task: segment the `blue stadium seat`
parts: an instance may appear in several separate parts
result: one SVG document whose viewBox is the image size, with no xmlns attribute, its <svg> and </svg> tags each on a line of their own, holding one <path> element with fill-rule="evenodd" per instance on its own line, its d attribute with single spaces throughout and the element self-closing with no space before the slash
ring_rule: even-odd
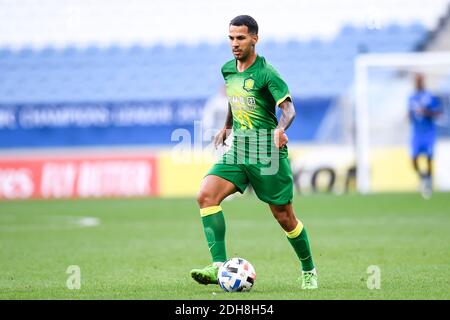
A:
<svg viewBox="0 0 450 320">
<path fill-rule="evenodd" d="M 233 59 L 228 42 L 218 44 L 200 43 L 194 46 L 180 44 L 170 47 L 159 45 L 148 47 L 137 45 L 126 48 L 115 46 L 104 48 L 93 46 L 82 49 L 71 46 L 62 50 L 47 47 L 37 51 L 30 48 L 15 51 L 0 48 L 0 101 L 30 97 L 51 100 L 80 99 L 109 100 L 117 98 L 124 99 L 154 99 L 175 97 L 182 98 L 205 98 L 214 93 L 222 82 L 220 68 L 226 60 Z M 294 95 L 307 96 L 311 95 L 338 96 L 352 83 L 354 57 L 361 51 L 373 52 L 410 51 L 427 35 L 426 27 L 417 23 L 410 26 L 391 25 L 382 30 L 367 30 L 348 25 L 344 26 L 335 39 L 328 41 L 314 39 L 310 41 L 284 41 L 266 40 L 261 42 L 257 51 L 277 68 L 289 84 Z M 24 86 L 24 91 L 17 90 L 19 86 Z"/>
</svg>

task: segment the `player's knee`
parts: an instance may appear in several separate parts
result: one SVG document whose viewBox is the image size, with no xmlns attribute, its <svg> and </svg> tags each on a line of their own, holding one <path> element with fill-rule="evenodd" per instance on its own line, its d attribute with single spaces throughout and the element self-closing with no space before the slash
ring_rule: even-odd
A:
<svg viewBox="0 0 450 320">
<path fill-rule="evenodd" d="M 197 196 L 197 202 L 200 208 L 204 208 L 210 206 L 217 205 L 215 198 L 211 193 L 205 190 L 200 190 L 200 191 Z"/>
<path fill-rule="evenodd" d="M 278 222 L 284 229 L 288 229 L 293 226 L 296 222 L 296 220 L 287 210 L 285 211 L 278 211 L 273 213 L 275 218 Z"/>
<path fill-rule="evenodd" d="M 285 226 L 289 225 L 290 220 L 288 216 L 287 215 L 282 213 L 278 213 L 275 217 L 278 222 L 281 226 Z"/>
</svg>

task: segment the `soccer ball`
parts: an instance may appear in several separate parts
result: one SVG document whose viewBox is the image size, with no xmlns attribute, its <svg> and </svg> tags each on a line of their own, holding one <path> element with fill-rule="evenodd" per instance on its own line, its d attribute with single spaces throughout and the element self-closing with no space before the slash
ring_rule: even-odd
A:
<svg viewBox="0 0 450 320">
<path fill-rule="evenodd" d="M 234 257 L 224 262 L 224 264 L 219 268 L 218 275 L 219 284 L 222 289 L 227 292 L 232 292 L 249 291 L 253 287 L 256 277 L 255 270 L 251 263 L 244 259 L 238 257 Z"/>
</svg>

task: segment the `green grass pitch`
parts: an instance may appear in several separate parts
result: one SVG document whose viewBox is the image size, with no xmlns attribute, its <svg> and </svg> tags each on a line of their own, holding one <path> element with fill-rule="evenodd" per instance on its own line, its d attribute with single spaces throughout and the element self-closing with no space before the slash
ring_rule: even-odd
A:
<svg viewBox="0 0 450 320">
<path fill-rule="evenodd" d="M 304 292 L 297 281 L 299 274 L 299 266 L 294 252 L 266 205 L 252 196 L 238 197 L 222 203 L 227 223 L 228 255 L 244 257 L 256 267 L 257 279 L 254 288 L 248 293 L 224 293 L 218 286 L 197 284 L 189 276 L 190 269 L 211 263 L 195 199 L 165 199 L 18 201 L 0 202 L 0 299 L 204 299 L 208 300 L 243 299 L 450 299 L 450 193 L 436 193 L 431 200 L 425 201 L 417 194 L 406 194 L 382 194 L 366 196 L 355 195 L 335 196 L 330 195 L 296 196 L 294 204 L 297 215 L 307 228 L 319 276 L 319 290 Z M 69 276 L 66 271 L 70 265 L 79 265 L 81 273 L 81 289 L 69 290 L 65 284 Z M 368 266 L 377 265 L 380 271 L 380 289 L 367 289 Z M 80 225 L 80 221 L 91 221 L 85 217 L 98 218 L 99 224 L 95 226 Z"/>
</svg>

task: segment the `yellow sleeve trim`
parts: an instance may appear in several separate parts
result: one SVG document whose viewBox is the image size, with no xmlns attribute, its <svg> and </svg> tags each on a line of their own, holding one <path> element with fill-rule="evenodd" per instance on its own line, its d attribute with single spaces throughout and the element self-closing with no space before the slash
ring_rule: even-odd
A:
<svg viewBox="0 0 450 320">
<path fill-rule="evenodd" d="M 297 220 L 298 222 L 297 226 L 292 231 L 288 232 L 286 232 L 287 237 L 292 239 L 298 237 L 303 229 L 303 225 L 301 221 Z"/>
<path fill-rule="evenodd" d="M 277 101 L 276 104 L 278 106 L 285 100 L 288 98 L 290 98 L 292 102 L 292 98 L 290 94 L 288 94 L 286 95 L 282 98 Z"/>
<path fill-rule="evenodd" d="M 202 217 L 214 214 L 219 212 L 223 210 L 222 209 L 221 206 L 209 206 L 211 207 L 207 207 L 200 209 L 200 214 Z"/>
</svg>

